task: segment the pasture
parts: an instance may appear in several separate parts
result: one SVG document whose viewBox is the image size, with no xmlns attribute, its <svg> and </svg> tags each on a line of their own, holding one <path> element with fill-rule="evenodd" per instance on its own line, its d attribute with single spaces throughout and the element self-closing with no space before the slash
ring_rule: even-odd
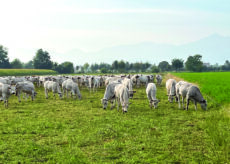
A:
<svg viewBox="0 0 230 164">
<path fill-rule="evenodd" d="M 40 69 L 0 69 L 0 76 L 21 76 L 36 75 L 52 75 L 57 74 L 57 72 L 52 70 Z"/>
<path fill-rule="evenodd" d="M 0 104 L 0 163 L 37 163 L 41 162 L 54 163 L 227 163 L 230 159 L 230 138 L 229 134 L 230 130 L 230 122 L 229 115 L 226 114 L 227 106 L 215 105 L 220 103 L 217 97 L 209 97 L 209 95 L 204 95 L 208 100 L 208 111 L 203 111 L 199 106 L 196 112 L 192 103 L 188 111 L 178 109 L 178 103 L 169 103 L 167 99 L 165 85 L 165 80 L 169 76 L 164 76 L 163 84 L 157 88 L 157 98 L 161 100 L 157 109 L 150 109 L 145 91 L 145 87 L 135 88 L 137 92 L 130 101 L 131 103 L 126 114 L 116 110 L 116 106 L 112 111 L 108 108 L 103 111 L 100 99 L 103 97 L 105 88 L 101 88 L 95 93 L 90 93 L 88 89 L 84 87 L 80 89 L 82 96 L 82 100 L 64 99 L 54 98 L 50 92 L 49 99 L 45 99 L 44 90 L 42 87 L 36 89 L 38 94 L 34 102 L 29 99 L 19 103 L 15 96 L 10 97 L 9 102 L 9 108 L 5 109 L 3 103 Z M 205 83 L 200 82 L 201 92 L 209 93 L 204 91 Z M 209 81 L 209 85 L 217 81 Z M 193 81 L 199 83 L 200 81 Z"/>
<path fill-rule="evenodd" d="M 216 101 L 216 103 L 230 103 L 230 97 L 229 99 L 230 89 L 230 72 L 207 72 L 205 73 L 174 73 L 174 75 L 182 78 L 188 81 L 198 84 L 200 87 L 202 92 L 206 93 L 211 99 L 212 96 L 212 100 Z"/>
</svg>

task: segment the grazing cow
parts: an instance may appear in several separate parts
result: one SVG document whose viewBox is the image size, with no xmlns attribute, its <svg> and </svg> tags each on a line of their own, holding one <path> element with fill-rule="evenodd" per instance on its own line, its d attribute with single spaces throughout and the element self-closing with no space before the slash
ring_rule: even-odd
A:
<svg viewBox="0 0 230 164">
<path fill-rule="evenodd" d="M 127 112 L 129 104 L 129 94 L 128 89 L 125 85 L 121 84 L 117 84 L 119 85 L 116 85 L 114 91 L 117 102 L 117 109 L 119 112 L 119 107 L 121 104 L 123 113 L 126 112 Z"/>
<path fill-rule="evenodd" d="M 48 92 L 51 91 L 53 92 L 53 95 L 55 98 L 56 99 L 55 93 L 58 93 L 60 99 L 61 97 L 62 99 L 62 94 L 61 89 L 58 82 L 50 81 L 45 81 L 44 86 L 46 99 L 48 99 Z"/>
<path fill-rule="evenodd" d="M 129 92 L 129 97 L 132 98 L 133 98 L 133 94 L 137 91 L 133 91 L 133 84 L 131 79 L 125 78 L 122 82 L 122 84 L 126 86 L 128 88 Z"/>
<path fill-rule="evenodd" d="M 37 76 L 38 77 L 33 76 L 29 76 L 28 78 L 27 76 L 27 80 L 35 84 L 35 82 L 38 87 L 39 85 L 39 77 Z"/>
<path fill-rule="evenodd" d="M 140 86 L 141 84 L 145 84 L 146 88 L 147 86 L 147 85 L 151 80 L 151 76 L 147 75 L 143 75 L 139 76 L 139 78 L 137 80 L 137 86 L 141 87 Z M 153 79 L 153 78 L 152 77 L 152 79 Z"/>
<path fill-rule="evenodd" d="M 151 109 L 153 105 L 155 109 L 156 107 L 157 109 L 157 106 L 160 101 L 161 100 L 156 99 L 156 93 L 157 89 L 155 84 L 153 83 L 149 83 L 147 86 L 146 91 L 147 97 L 149 101 L 149 102 Z"/>
<path fill-rule="evenodd" d="M 181 108 L 180 99 L 180 95 L 182 98 L 182 104 L 184 109 L 185 109 L 184 102 L 185 99 L 188 91 L 188 88 L 193 84 L 189 83 L 188 83 L 184 81 L 181 81 L 177 83 L 176 86 L 176 90 L 177 94 L 176 92 L 177 95 L 179 108 Z"/>
<path fill-rule="evenodd" d="M 8 78 L 6 78 L 0 77 L 0 83 L 11 85 L 11 80 Z"/>
<path fill-rule="evenodd" d="M 168 79 L 166 82 L 166 86 L 169 103 L 170 101 L 172 104 L 174 97 L 175 95 L 176 97 L 176 88 L 175 87 L 177 82 L 175 81 L 177 80 L 172 79 Z"/>
<path fill-rule="evenodd" d="M 8 100 L 11 94 L 15 94 L 15 90 L 9 85 L 8 84 L 0 83 L 0 93 L 1 101 L 4 101 L 4 104 L 5 108 L 8 108 Z"/>
<path fill-rule="evenodd" d="M 95 88 L 97 92 L 97 90 L 100 86 L 101 77 L 94 77 L 93 84 L 93 92 L 95 92 Z"/>
<path fill-rule="evenodd" d="M 25 81 L 23 82 L 19 82 L 15 85 L 16 95 L 17 97 L 18 95 L 18 101 L 21 102 L 21 97 L 20 99 L 21 92 L 26 93 L 27 97 L 29 96 L 27 95 L 31 95 L 32 101 L 33 101 L 37 93 L 36 94 L 35 88 L 33 83 L 29 81 Z"/>
<path fill-rule="evenodd" d="M 24 77 L 14 77 L 12 78 L 11 79 L 11 85 L 16 85 L 16 83 L 21 82 L 27 81 L 28 80 Z"/>
<path fill-rule="evenodd" d="M 122 83 L 117 82 L 113 82 L 113 83 L 108 84 L 105 91 L 103 99 L 101 99 L 101 104 L 102 102 L 103 109 L 106 109 L 108 104 L 108 101 L 110 101 L 112 105 L 111 108 L 112 109 L 114 108 L 115 104 L 115 92 L 114 94 L 115 86 Z"/>
<path fill-rule="evenodd" d="M 158 84 L 160 87 L 162 80 L 162 76 L 158 74 L 159 75 L 156 75 L 157 86 Z"/>
<path fill-rule="evenodd" d="M 114 82 L 119 82 L 119 84 L 122 80 L 123 79 L 119 76 L 115 76 L 117 77 L 108 77 L 105 81 L 105 86 L 106 86 L 111 83 Z"/>
<path fill-rule="evenodd" d="M 136 85 L 137 87 L 137 83 L 139 76 L 140 75 L 133 75 L 131 78 L 132 83 Z"/>
<path fill-rule="evenodd" d="M 188 89 L 188 91 L 186 97 L 187 103 L 186 110 L 188 110 L 189 102 L 191 100 L 193 100 L 195 105 L 195 110 L 197 110 L 197 102 L 200 103 L 202 109 L 206 110 L 207 106 L 207 102 L 203 97 L 201 93 L 199 88 L 197 86 L 193 85 L 191 85 Z"/>
<path fill-rule="evenodd" d="M 72 92 L 71 93 L 71 96 L 72 94 L 75 100 L 76 98 L 76 93 L 79 99 L 81 99 L 81 94 L 77 84 L 72 81 L 74 80 L 70 79 L 65 80 L 62 84 L 63 92 L 64 93 L 63 96 L 64 98 L 65 91 L 68 99 L 68 91 Z"/>
</svg>

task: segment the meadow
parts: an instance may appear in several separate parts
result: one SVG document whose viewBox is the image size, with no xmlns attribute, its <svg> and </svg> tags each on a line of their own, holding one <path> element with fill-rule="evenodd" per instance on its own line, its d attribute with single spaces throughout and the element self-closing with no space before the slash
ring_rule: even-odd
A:
<svg viewBox="0 0 230 164">
<path fill-rule="evenodd" d="M 57 72 L 52 70 L 40 69 L 0 69 L 0 76 L 22 76 L 37 75 L 52 75 L 57 74 Z"/>
<path fill-rule="evenodd" d="M 208 98 L 208 110 L 204 111 L 199 106 L 196 112 L 192 103 L 188 111 L 178 109 L 178 103 L 169 103 L 166 96 L 165 81 L 168 77 L 168 75 L 164 77 L 163 85 L 158 86 L 157 94 L 157 98 L 161 100 L 157 109 L 150 109 L 144 87 L 134 89 L 138 92 L 134 96 L 128 109 L 128 113 L 124 114 L 116 109 L 110 110 L 109 108 L 103 110 L 100 100 L 103 96 L 105 88 L 101 88 L 96 92 L 91 94 L 87 88 L 80 88 L 82 95 L 82 100 L 64 99 L 54 98 L 50 92 L 49 99 L 45 99 L 44 88 L 37 88 L 38 95 L 33 103 L 30 99 L 18 103 L 16 96 L 12 96 L 9 100 L 9 108 L 5 109 L 3 103 L 0 104 L 0 163 L 108 163 L 227 163 L 230 159 L 229 115 L 227 113 L 228 108 L 224 105 L 220 105 L 217 97 L 211 97 L 207 94 L 203 96 Z M 209 93 L 202 89 L 206 84 L 201 85 L 202 92 Z M 182 77 L 180 74 L 175 75 Z"/>
</svg>

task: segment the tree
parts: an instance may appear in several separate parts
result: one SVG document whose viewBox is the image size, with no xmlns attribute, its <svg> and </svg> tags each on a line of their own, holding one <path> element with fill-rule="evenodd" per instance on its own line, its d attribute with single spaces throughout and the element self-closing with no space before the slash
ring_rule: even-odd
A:
<svg viewBox="0 0 230 164">
<path fill-rule="evenodd" d="M 7 48 L 6 48 L 1 45 L 0 46 L 0 68 L 10 68 L 10 64 L 8 56 L 8 52 Z"/>
<path fill-rule="evenodd" d="M 170 65 L 167 61 L 163 61 L 159 63 L 158 66 L 159 70 L 162 72 L 169 71 L 170 69 Z"/>
<path fill-rule="evenodd" d="M 116 60 L 112 63 L 112 67 L 113 71 L 118 71 L 118 61 Z"/>
<path fill-rule="evenodd" d="M 43 49 L 39 49 L 36 53 L 36 55 L 33 60 L 34 68 L 37 69 L 52 69 L 52 61 L 50 59 L 49 53 L 46 51 L 41 50 Z"/>
<path fill-rule="evenodd" d="M 124 73 L 125 71 L 125 62 L 122 60 L 118 62 L 118 68 L 119 72 Z"/>
<path fill-rule="evenodd" d="M 65 62 L 57 66 L 55 70 L 59 73 L 64 73 L 62 74 L 69 73 L 74 73 L 74 67 L 72 62 Z"/>
<path fill-rule="evenodd" d="M 90 64 L 86 63 L 83 65 L 84 71 L 84 72 L 88 72 L 89 70 L 88 71 L 89 65 Z"/>
<path fill-rule="evenodd" d="M 33 69 L 34 68 L 33 63 L 33 61 L 31 60 L 29 61 L 28 62 L 24 64 L 24 68 L 29 69 Z"/>
<path fill-rule="evenodd" d="M 152 64 L 151 71 L 153 73 L 159 73 L 160 71 L 158 67 L 154 64 L 153 66 Z"/>
<path fill-rule="evenodd" d="M 20 69 L 23 68 L 23 64 L 20 60 L 16 58 L 17 59 L 15 59 L 10 63 L 11 67 L 12 68 L 16 68 Z"/>
<path fill-rule="evenodd" d="M 183 65 L 184 61 L 182 59 L 178 59 L 174 58 L 176 59 L 172 59 L 172 68 L 176 70 L 177 71 L 181 69 L 182 67 L 183 69 Z"/>
<path fill-rule="evenodd" d="M 201 55 L 197 54 L 193 56 L 190 56 L 188 57 L 186 62 L 185 63 L 186 69 L 189 71 L 198 72 L 202 71 L 203 66 L 203 62 L 201 61 L 202 57 Z"/>
</svg>

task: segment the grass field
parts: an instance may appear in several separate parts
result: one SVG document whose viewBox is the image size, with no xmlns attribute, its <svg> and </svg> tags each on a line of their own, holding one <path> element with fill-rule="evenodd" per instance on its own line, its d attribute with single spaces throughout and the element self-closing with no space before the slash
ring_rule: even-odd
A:
<svg viewBox="0 0 230 164">
<path fill-rule="evenodd" d="M 164 83 L 157 91 L 157 97 L 161 100 L 158 109 L 149 109 L 148 102 L 144 87 L 135 90 L 137 91 L 129 106 L 128 113 L 124 114 L 120 111 L 107 109 L 103 111 L 100 100 L 104 93 L 104 88 L 100 89 L 97 93 L 89 93 L 88 89 L 84 88 L 80 88 L 83 99 L 79 100 L 65 99 L 61 100 L 53 98 L 51 92 L 49 99 L 45 99 L 43 88 L 37 88 L 38 93 L 37 98 L 34 102 L 24 100 L 20 104 L 15 97 L 11 97 L 9 101 L 9 108 L 6 110 L 1 102 L 0 107 L 0 163 L 38 163 L 42 162 L 51 163 L 228 163 L 230 159 L 230 139 L 229 135 L 230 129 L 230 121 L 223 108 L 210 105 L 207 111 L 203 111 L 200 106 L 196 112 L 192 103 L 188 111 L 179 110 L 177 103 L 169 103 L 167 99 L 165 85 Z"/>
<path fill-rule="evenodd" d="M 204 73 L 175 73 L 173 74 L 184 79 L 188 81 L 193 82 L 197 84 L 199 84 L 200 87 L 202 92 L 211 97 L 217 101 L 217 103 L 230 103 L 230 97 L 229 99 L 230 89 L 230 72 L 208 72 Z"/>
<path fill-rule="evenodd" d="M 0 76 L 19 76 L 34 75 L 50 75 L 57 74 L 57 72 L 52 70 L 38 69 L 0 69 Z"/>
</svg>

